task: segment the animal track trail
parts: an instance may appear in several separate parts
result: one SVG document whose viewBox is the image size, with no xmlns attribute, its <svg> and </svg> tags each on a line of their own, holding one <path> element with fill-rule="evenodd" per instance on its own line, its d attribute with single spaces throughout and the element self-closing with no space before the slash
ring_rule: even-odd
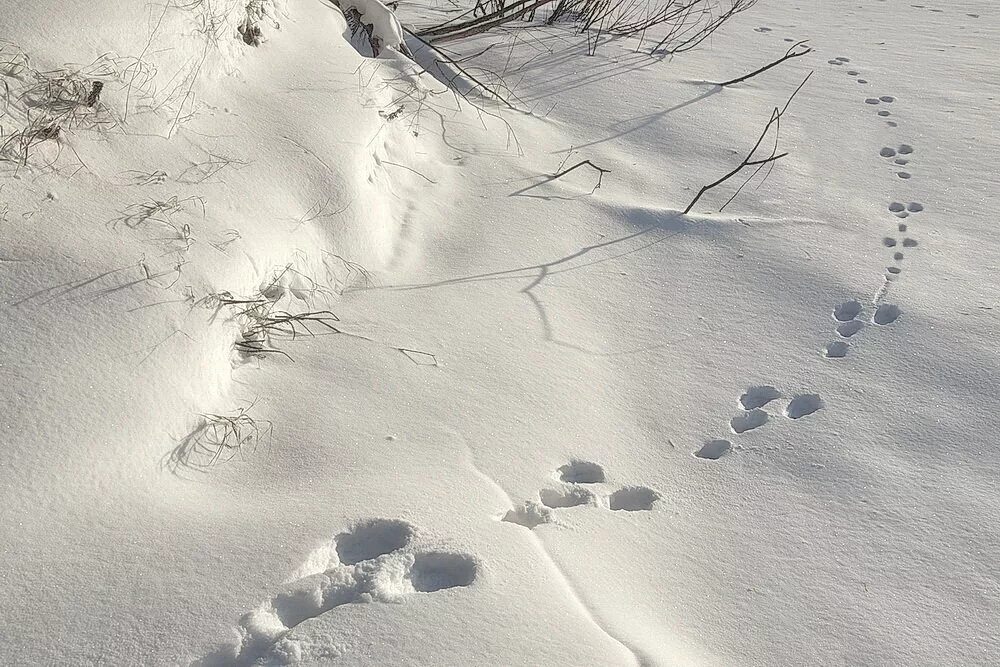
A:
<svg viewBox="0 0 1000 667">
<path fill-rule="evenodd" d="M 291 636 L 295 628 L 304 622 L 347 604 L 377 602 L 395 602 L 408 595 L 432 593 L 452 588 L 467 587 L 474 583 L 480 568 L 480 561 L 470 554 L 440 550 L 415 550 L 412 545 L 418 534 L 416 527 L 403 520 L 379 518 L 361 522 L 334 537 L 329 544 L 317 549 L 300 569 L 305 574 L 240 619 L 237 628 L 241 638 L 235 652 L 235 665 L 251 665 L 294 654 L 301 648 L 299 640 Z"/>
<path fill-rule="evenodd" d="M 923 211 L 924 207 L 921 203 L 915 202 L 904 203 L 896 201 L 889 204 L 887 209 L 897 217 L 901 218 L 905 218 L 914 213 L 918 213 Z"/>
<path fill-rule="evenodd" d="M 730 429 L 733 434 L 741 434 L 764 426 L 770 420 L 770 415 L 763 409 L 766 405 L 782 396 L 781 392 L 776 388 L 770 385 L 751 386 L 738 398 L 738 405 L 741 411 L 730 420 Z"/>
<path fill-rule="evenodd" d="M 866 323 L 863 317 L 864 307 L 860 301 L 852 299 L 835 306 L 831 314 L 833 319 L 836 323 L 835 332 L 839 339 L 827 343 L 823 349 L 823 356 L 827 358 L 839 359 L 846 357 L 850 348 L 850 343 L 848 339 L 852 339 L 864 329 Z M 898 318 L 901 312 L 898 306 L 887 304 L 880 304 L 876 308 L 871 320 L 872 324 L 883 326 L 890 324 Z M 897 239 L 886 237 L 883 241 L 883 245 L 890 247 L 897 247 Z M 912 247 L 917 244 L 913 239 L 907 238 L 903 240 L 903 247 Z"/>
<path fill-rule="evenodd" d="M 773 28 L 766 26 L 760 26 L 753 28 L 753 31 L 759 33 L 764 34 L 773 32 Z M 788 37 L 784 37 L 782 41 L 789 43 L 795 43 L 800 40 L 794 38 Z"/>
<path fill-rule="evenodd" d="M 896 102 L 897 98 L 892 95 L 881 95 L 877 97 L 867 97 L 864 101 L 866 104 L 879 107 L 876 112 L 877 116 L 884 118 L 890 117 L 892 113 L 882 105 L 889 105 Z M 886 124 L 890 127 L 899 127 L 897 122 L 890 120 L 886 120 Z M 866 84 L 867 80 L 858 79 L 858 83 Z"/>
<path fill-rule="evenodd" d="M 759 385 L 749 387 L 738 399 L 738 406 L 741 411 L 730 420 L 730 431 L 735 435 L 741 435 L 760 428 L 771 422 L 773 414 L 764 409 L 775 401 L 783 398 L 784 394 L 773 385 Z M 792 420 L 796 420 L 822 408 L 823 403 L 818 394 L 796 394 L 779 414 Z M 693 454 L 696 458 L 713 461 L 718 460 L 738 449 L 731 440 L 723 438 L 706 440 Z M 838 316 L 843 317 L 845 322 L 851 321 L 862 311 L 858 302 L 845 302 L 835 311 Z M 802 405 L 814 399 L 819 403 L 811 410 L 804 410 Z"/>
<path fill-rule="evenodd" d="M 601 492 L 608 480 L 603 467 L 593 461 L 573 460 L 555 469 L 554 476 L 559 483 L 558 487 L 541 489 L 538 494 L 538 500 L 527 500 L 506 512 L 500 519 L 504 522 L 513 523 L 529 529 L 556 521 L 556 511 L 579 507 L 603 507 Z M 645 486 L 633 485 L 620 488 L 607 495 L 606 506 L 613 511 L 649 511 L 661 497 L 660 493 Z M 597 487 L 596 491 L 587 487 Z"/>
<path fill-rule="evenodd" d="M 918 241 L 912 237 L 897 238 L 886 236 L 882 242 L 884 247 L 891 249 L 891 262 L 885 269 L 883 286 L 879 289 L 879 295 L 883 294 L 890 284 L 900 278 L 903 272 L 901 264 L 907 256 L 903 249 L 918 247 Z M 892 163 L 894 167 L 906 166 L 915 150 L 913 146 L 908 144 L 901 144 L 896 147 L 884 146 L 879 150 L 879 155 Z M 888 205 L 888 211 L 897 218 L 905 219 L 924 210 L 924 206 L 918 202 L 903 203 L 895 200 Z M 832 358 L 839 358 L 846 355 L 847 348 L 844 344 L 830 343 L 824 351 L 825 356 Z M 889 104 L 896 101 L 892 95 L 884 95 L 878 98 L 869 98 L 865 101 L 870 104 Z M 901 169 L 894 169 L 895 177 L 906 182 L 913 177 L 910 171 Z M 882 117 L 890 116 L 888 109 L 879 109 L 878 115 Z M 898 224 L 898 232 L 906 232 L 908 227 L 904 224 Z M 889 126 L 896 127 L 896 123 L 889 121 Z"/>
<path fill-rule="evenodd" d="M 918 247 L 919 241 L 911 236 L 897 237 L 885 236 L 882 241 L 883 246 L 892 250 L 892 260 L 896 263 L 886 269 L 887 273 L 886 280 L 893 281 L 902 273 L 902 269 L 899 265 L 905 258 L 905 252 L 901 249 L 912 249 Z M 923 205 L 917 202 L 910 202 L 906 204 L 899 202 L 893 202 L 888 205 L 888 210 L 896 217 L 905 219 L 911 215 L 924 211 Z M 898 232 L 906 232 L 908 228 L 907 224 L 901 223 L 897 225 Z"/>
<path fill-rule="evenodd" d="M 880 293 L 884 292 L 889 284 L 899 279 L 903 271 L 901 264 L 907 255 L 901 248 L 915 248 L 918 244 L 917 240 L 911 237 L 897 238 L 887 236 L 881 241 L 884 247 L 892 249 L 891 262 L 885 269 L 884 280 Z M 879 155 L 896 167 L 906 166 L 915 150 L 913 146 L 908 144 L 900 144 L 896 147 L 884 146 L 879 150 Z M 905 219 L 924 210 L 923 204 L 916 202 L 903 203 L 899 201 L 893 201 L 888 206 L 888 211 L 897 218 Z M 848 347 L 839 343 L 830 343 L 824 351 L 824 355 L 830 358 L 840 358 L 846 355 Z M 889 104 L 896 101 L 892 95 L 884 95 L 878 98 L 869 98 L 865 101 L 870 104 Z M 901 180 L 907 181 L 912 178 L 911 172 L 901 169 L 894 169 L 895 176 Z M 886 109 L 881 109 L 877 112 L 880 117 L 888 117 L 891 113 Z M 903 232 L 907 231 L 906 225 L 899 224 L 898 231 Z M 895 128 L 895 123 L 889 122 Z"/>
<path fill-rule="evenodd" d="M 835 328 L 836 334 L 842 339 L 851 338 L 861 331 L 864 323 L 857 318 L 863 313 L 862 303 L 856 300 L 849 300 L 839 304 L 833 309 L 832 318 L 838 323 Z M 822 355 L 827 358 L 838 359 L 846 357 L 851 347 L 846 340 L 836 340 L 825 344 Z"/>
<path fill-rule="evenodd" d="M 866 98 L 865 103 L 872 105 L 877 105 L 883 103 L 891 104 L 891 103 L 895 102 L 895 97 L 888 95 L 884 95 L 877 98 Z M 883 111 L 885 112 L 884 115 L 889 115 L 889 112 L 886 110 L 878 111 L 879 115 L 883 115 Z"/>
</svg>

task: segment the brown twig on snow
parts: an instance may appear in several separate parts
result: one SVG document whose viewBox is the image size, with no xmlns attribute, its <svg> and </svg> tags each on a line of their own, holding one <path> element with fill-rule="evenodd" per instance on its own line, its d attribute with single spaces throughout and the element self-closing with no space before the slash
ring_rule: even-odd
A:
<svg viewBox="0 0 1000 667">
<path fill-rule="evenodd" d="M 747 167 L 756 165 L 757 169 L 754 172 L 721 208 L 725 208 L 745 186 L 764 166 L 771 164 L 788 155 L 788 152 L 777 153 L 781 118 L 794 98 L 810 78 L 813 71 L 811 71 L 793 92 L 786 102 L 783 108 L 774 107 L 770 118 L 753 147 L 739 165 L 723 176 L 710 184 L 703 186 L 683 211 L 682 214 L 688 214 L 703 195 L 710 190 L 720 185 L 734 176 Z M 767 158 L 754 158 L 755 154 L 773 126 L 775 130 L 775 138 L 771 153 Z"/>
<path fill-rule="evenodd" d="M 790 59 L 807 55 L 813 51 L 812 47 L 805 46 L 808 40 L 803 40 L 791 46 L 782 57 L 752 72 L 740 77 L 724 82 L 714 84 L 721 87 L 733 85 L 743 82 L 776 66 Z M 801 46 L 803 50 L 798 50 Z"/>
<path fill-rule="evenodd" d="M 598 172 L 598 180 L 590 194 L 592 194 L 601 187 L 604 173 L 611 173 L 611 170 L 600 167 L 596 165 L 589 160 L 584 160 L 568 168 L 563 169 L 552 175 L 547 177 L 543 181 L 530 185 L 515 192 L 510 196 L 515 196 L 555 180 L 583 166 L 589 166 Z"/>
</svg>

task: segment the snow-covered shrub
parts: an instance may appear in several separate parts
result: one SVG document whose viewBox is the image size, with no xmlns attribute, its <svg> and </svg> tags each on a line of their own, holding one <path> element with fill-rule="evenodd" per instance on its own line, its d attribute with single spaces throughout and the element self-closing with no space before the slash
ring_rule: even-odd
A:
<svg viewBox="0 0 1000 667">
<path fill-rule="evenodd" d="M 462 21 L 453 20 L 414 31 L 419 37 L 433 43 L 465 38 L 493 29 L 516 20 L 546 24 L 569 23 L 581 32 L 620 37 L 641 35 L 651 40 L 651 51 L 665 54 L 681 52 L 695 47 L 731 17 L 752 7 L 758 0 L 600 0 L 520 0 L 513 2 L 502 0 L 477 0 L 471 10 L 472 17 Z"/>
<path fill-rule="evenodd" d="M 376 57 L 386 48 L 394 50 L 407 56 L 411 55 L 404 42 L 404 31 L 393 11 L 379 0 L 336 0 L 346 19 L 351 34 L 352 42 L 362 53 Z"/>
</svg>

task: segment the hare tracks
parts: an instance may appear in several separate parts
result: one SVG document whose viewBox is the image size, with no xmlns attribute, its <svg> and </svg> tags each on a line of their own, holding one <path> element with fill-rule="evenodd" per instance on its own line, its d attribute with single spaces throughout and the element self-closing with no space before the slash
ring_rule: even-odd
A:
<svg viewBox="0 0 1000 667">
<path fill-rule="evenodd" d="M 851 345 L 848 340 L 853 338 L 862 331 L 867 322 L 862 318 L 864 307 L 859 300 L 849 300 L 838 305 L 833 309 L 832 318 L 836 323 L 835 332 L 840 339 L 827 343 L 823 350 L 823 357 L 837 359 L 846 357 Z M 893 323 L 900 316 L 902 311 L 898 306 L 884 303 L 877 306 L 870 319 L 870 323 L 881 326 L 886 326 Z"/>
<path fill-rule="evenodd" d="M 735 435 L 740 435 L 760 428 L 769 423 L 775 414 L 763 409 L 784 397 L 783 392 L 771 385 L 750 386 L 738 399 L 739 412 L 730 421 L 730 430 Z M 794 394 L 778 414 L 790 420 L 795 421 L 812 414 L 824 408 L 825 404 L 819 394 L 812 393 Z M 725 456 L 735 449 L 731 440 L 719 438 L 706 441 L 700 448 L 693 452 L 695 457 L 707 460 L 717 460 Z"/>
<path fill-rule="evenodd" d="M 649 511 L 661 497 L 658 492 L 645 486 L 635 485 L 621 487 L 605 495 L 607 479 L 603 466 L 593 462 L 581 460 L 574 460 L 557 468 L 553 476 L 559 485 L 539 490 L 538 501 L 528 500 L 506 512 L 499 520 L 532 529 L 540 525 L 555 522 L 555 511 L 576 507 L 606 507 L 613 511 Z"/>
</svg>

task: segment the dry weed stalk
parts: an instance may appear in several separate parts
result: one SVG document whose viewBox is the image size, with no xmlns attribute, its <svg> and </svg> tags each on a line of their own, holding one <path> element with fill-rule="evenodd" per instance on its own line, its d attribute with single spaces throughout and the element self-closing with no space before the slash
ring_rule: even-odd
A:
<svg viewBox="0 0 1000 667">
<path fill-rule="evenodd" d="M 337 254 L 325 250 L 323 262 L 327 270 L 327 277 L 334 286 L 334 293 L 341 294 L 352 287 L 371 288 L 376 286 L 377 282 L 373 274 L 361 264 L 347 259 Z M 346 271 L 345 275 L 341 276 L 340 271 Z"/>
<path fill-rule="evenodd" d="M 161 185 L 165 183 L 168 176 L 167 172 L 162 170 L 157 170 L 148 172 L 137 170 L 129 170 L 123 173 L 126 177 L 125 184 L 136 186 Z"/>
<path fill-rule="evenodd" d="M 188 225 L 178 227 L 172 220 L 173 216 L 189 207 L 194 206 L 200 207 L 204 217 L 205 213 L 205 203 L 204 198 L 197 196 L 192 196 L 181 199 L 175 195 L 167 199 L 161 200 L 151 199 L 144 202 L 129 205 L 118 216 L 107 223 L 113 228 L 123 225 L 131 229 L 137 229 L 147 223 L 152 222 L 160 223 L 179 233 Z"/>
</svg>

